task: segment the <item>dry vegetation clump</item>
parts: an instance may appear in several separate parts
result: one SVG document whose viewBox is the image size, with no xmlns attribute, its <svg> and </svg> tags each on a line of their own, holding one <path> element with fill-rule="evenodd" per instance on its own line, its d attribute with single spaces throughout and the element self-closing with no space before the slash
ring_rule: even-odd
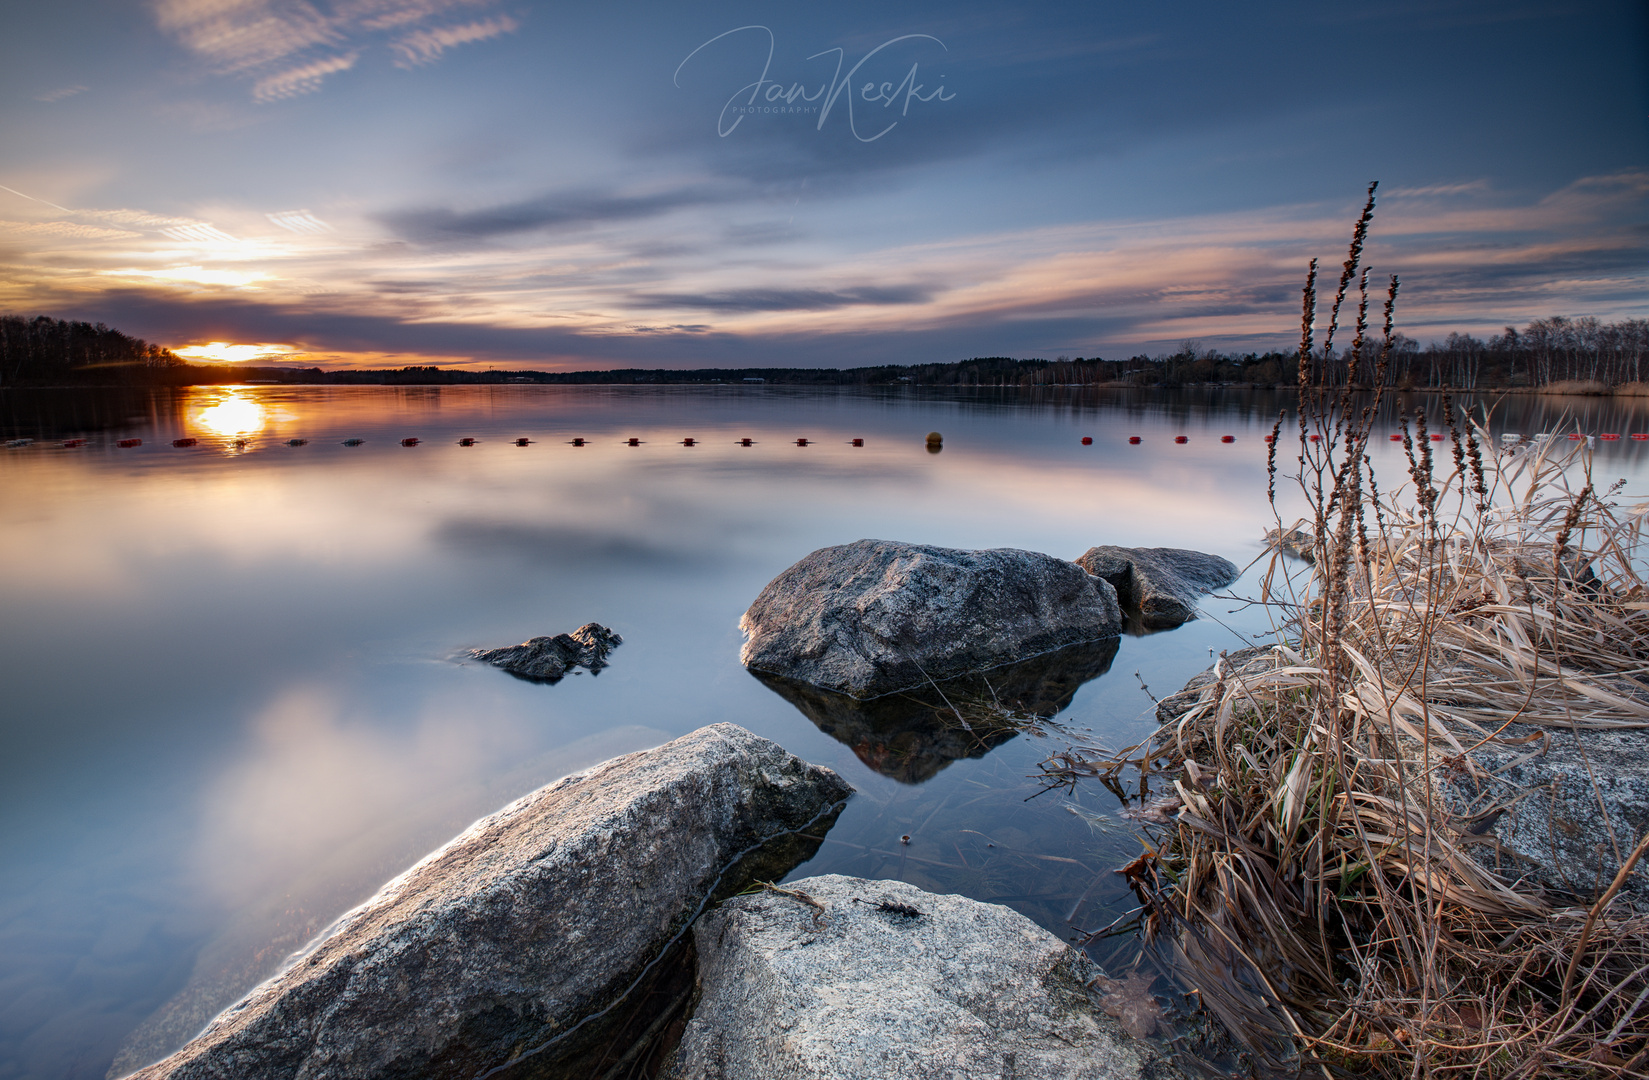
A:
<svg viewBox="0 0 1649 1080">
<path fill-rule="evenodd" d="M 1581 379 L 1579 380 L 1562 380 L 1545 384 L 1535 388 L 1536 392 L 1544 394 L 1595 396 L 1606 396 L 1619 391 L 1612 391 L 1608 385 L 1600 381 L 1591 379 Z"/>
<path fill-rule="evenodd" d="M 1392 1077 L 1649 1077 L 1649 922 L 1621 895 L 1630 878 L 1649 882 L 1648 839 L 1615 820 L 1604 876 L 1588 894 L 1557 892 L 1548 878 L 1494 871 L 1492 827 L 1507 805 L 1467 806 L 1456 794 L 1463 779 L 1487 778 L 1489 752 L 1538 753 L 1550 731 L 1584 742 L 1590 732 L 1649 729 L 1649 599 L 1637 563 L 1648 506 L 1621 510 L 1591 483 L 1583 451 L 1536 445 L 1498 455 L 1487 449 L 1486 418 L 1464 424 L 1450 401 L 1444 443 L 1434 442 L 1420 413 L 1405 430 L 1406 476 L 1382 491 L 1367 446 L 1378 397 L 1363 406 L 1312 379 L 1316 264 L 1311 265 L 1302 324 L 1298 475 L 1313 516 L 1293 526 L 1310 535 L 1312 562 L 1302 571 L 1273 554 L 1263 598 L 1280 612 L 1280 645 L 1221 660 L 1215 681 L 1194 695 L 1133 764 L 1171 775 L 1181 806 L 1176 820 L 1127 872 L 1146 905 L 1146 924 L 1209 1009 L 1272 1070 Z M 1383 343 L 1368 341 L 1368 273 L 1359 262 L 1374 203 L 1372 185 L 1328 317 L 1327 348 L 1352 288 L 1358 289 L 1354 352 L 1390 353 L 1397 280 L 1387 290 Z M 1274 504 L 1279 438 L 1270 461 Z"/>
</svg>

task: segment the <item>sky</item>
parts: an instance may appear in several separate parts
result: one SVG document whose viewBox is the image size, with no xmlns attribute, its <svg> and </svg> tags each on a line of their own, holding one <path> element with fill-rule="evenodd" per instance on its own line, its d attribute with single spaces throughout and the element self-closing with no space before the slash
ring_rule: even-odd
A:
<svg viewBox="0 0 1649 1080">
<path fill-rule="evenodd" d="M 1377 276 L 1400 274 L 1399 329 L 1422 341 L 1560 315 L 1649 316 L 1649 17 L 1641 3 L 1401 0 L 1386 5 L 1182 3 L 784 2 L 547 4 L 474 0 L 0 0 L 0 312 L 99 321 L 194 357 L 341 367 L 422 364 L 552 370 L 631 367 L 849 366 L 950 361 L 976 356 L 1121 358 L 1174 351 L 1183 340 L 1237 352 L 1287 346 L 1298 337 L 1299 292 L 1311 257 L 1337 269 L 1368 181 L 1381 182 L 1368 257 Z"/>
</svg>

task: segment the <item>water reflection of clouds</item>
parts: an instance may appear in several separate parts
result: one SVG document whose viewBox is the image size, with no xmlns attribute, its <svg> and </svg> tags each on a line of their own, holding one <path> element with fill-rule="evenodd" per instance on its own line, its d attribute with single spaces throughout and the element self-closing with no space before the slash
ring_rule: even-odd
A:
<svg viewBox="0 0 1649 1080">
<path fill-rule="evenodd" d="M 589 735 L 582 724 L 552 722 L 510 705 L 521 700 L 461 686 L 422 699 L 415 715 L 395 715 L 396 702 L 352 701 L 338 688 L 314 684 L 287 688 L 246 723 L 241 746 L 201 787 L 194 863 L 197 885 L 209 895 L 235 905 L 270 895 L 290 896 L 294 882 L 340 874 L 355 889 L 378 885 L 380 867 L 414 859 L 476 817 L 491 811 L 523 779 L 533 787 L 618 754 L 659 744 L 671 736 L 657 729 L 631 724 Z M 495 673 L 478 670 L 477 675 L 491 683 Z"/>
</svg>

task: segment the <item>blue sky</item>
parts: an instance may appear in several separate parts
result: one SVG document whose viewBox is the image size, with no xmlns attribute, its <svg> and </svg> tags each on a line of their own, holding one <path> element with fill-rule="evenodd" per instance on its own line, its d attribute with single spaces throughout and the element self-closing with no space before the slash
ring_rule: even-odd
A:
<svg viewBox="0 0 1649 1080">
<path fill-rule="evenodd" d="M 930 362 L 980 355 L 1117 357 L 1170 350 L 1183 338 L 1235 350 L 1286 345 L 1296 333 L 1298 290 L 1310 257 L 1337 264 L 1367 181 L 1382 181 L 1370 260 L 1404 279 L 1400 326 L 1421 340 L 1560 314 L 1621 318 L 1649 315 L 1649 24 L 1640 5 L 1440 2 L 1375 6 L 1199 3 L 1054 5 L 787 3 L 540 5 L 474 0 L 176 0 L 6 2 L 0 68 L 0 311 L 99 320 L 179 349 L 219 342 L 261 346 L 233 354 L 326 365 L 432 363 L 550 368 Z"/>
</svg>

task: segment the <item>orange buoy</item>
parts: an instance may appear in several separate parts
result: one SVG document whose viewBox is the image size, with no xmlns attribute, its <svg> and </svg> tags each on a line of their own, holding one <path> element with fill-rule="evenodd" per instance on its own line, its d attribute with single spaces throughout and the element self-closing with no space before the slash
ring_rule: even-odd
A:
<svg viewBox="0 0 1649 1080">
<path fill-rule="evenodd" d="M 1270 434 L 1263 437 L 1263 441 L 1267 443 L 1273 443 L 1277 436 Z"/>
<path fill-rule="evenodd" d="M 1093 441 L 1091 437 L 1087 436 L 1083 436 L 1081 439 L 1081 445 L 1091 445 Z"/>
<path fill-rule="evenodd" d="M 403 438 L 399 443 L 404 447 L 414 447 L 418 445 L 420 440 L 414 437 L 407 438 Z"/>
<path fill-rule="evenodd" d="M 628 445 L 632 447 L 637 447 L 641 444 L 641 440 L 637 437 L 631 437 L 626 440 Z"/>
<path fill-rule="evenodd" d="M 137 447 L 142 445 L 142 440 L 137 437 L 118 440 L 116 446 L 123 448 L 128 448 Z"/>
<path fill-rule="evenodd" d="M 1618 441 L 1621 436 L 1617 433 L 1605 433 L 1600 435 L 1600 438 L 1607 441 Z"/>
<path fill-rule="evenodd" d="M 172 445 L 176 448 L 184 448 L 196 446 L 198 443 L 198 439 L 191 437 L 185 437 L 172 440 Z"/>
<path fill-rule="evenodd" d="M 1389 440 L 1395 442 L 1402 441 L 1403 436 L 1399 434 L 1393 434 L 1389 436 Z"/>
<path fill-rule="evenodd" d="M 342 445 L 349 447 L 357 447 L 364 444 L 365 440 L 360 438 L 351 438 L 343 441 Z"/>
<path fill-rule="evenodd" d="M 570 440 L 570 445 L 577 447 L 582 447 L 586 445 L 586 440 L 581 437 L 576 437 Z"/>
<path fill-rule="evenodd" d="M 1130 436 L 1128 440 L 1129 444 L 1136 444 L 1136 445 L 1141 443 L 1141 437 L 1136 435 L 1137 436 Z"/>
<path fill-rule="evenodd" d="M 464 437 L 457 440 L 457 445 L 464 447 L 473 447 L 476 443 L 476 439 L 469 437 Z"/>
<path fill-rule="evenodd" d="M 307 445 L 308 440 L 301 438 L 295 438 L 287 440 L 287 445 L 290 447 L 299 447 Z"/>
<path fill-rule="evenodd" d="M 1221 436 L 1221 443 L 1233 443 L 1236 441 L 1234 436 L 1230 435 Z"/>
<path fill-rule="evenodd" d="M 1312 434 L 1308 436 L 1310 442 L 1320 442 L 1322 438 L 1320 434 Z"/>
<path fill-rule="evenodd" d="M 1570 433 L 1567 437 L 1569 440 L 1578 441 L 1586 437 L 1579 433 Z"/>
<path fill-rule="evenodd" d="M 1649 434 L 1641 433 L 1634 433 L 1630 435 L 1630 439 L 1637 441 L 1649 440 Z"/>
<path fill-rule="evenodd" d="M 682 440 L 681 445 L 688 447 L 692 447 L 696 445 L 696 440 L 692 437 L 687 437 Z"/>
<path fill-rule="evenodd" d="M 519 437 L 514 440 L 514 445 L 521 447 L 525 447 L 531 445 L 531 439 L 524 437 Z"/>
<path fill-rule="evenodd" d="M 796 439 L 796 445 L 800 447 L 804 447 L 809 445 L 809 439 L 804 437 Z"/>
<path fill-rule="evenodd" d="M 1439 434 L 1432 434 L 1430 437 L 1431 441 L 1435 442 L 1439 442 L 1443 441 L 1444 437 L 1442 434 L 1438 433 Z"/>
<path fill-rule="evenodd" d="M 61 444 L 62 448 L 76 448 L 84 445 L 86 439 L 82 438 L 70 438 L 72 439 L 63 440 Z"/>
<path fill-rule="evenodd" d="M 1179 435 L 1174 438 L 1175 444 L 1184 444 L 1188 443 L 1188 437 L 1184 435 Z"/>
<path fill-rule="evenodd" d="M 754 439 L 747 437 L 738 440 L 738 445 L 745 447 L 751 447 L 754 443 Z"/>
<path fill-rule="evenodd" d="M 866 441 L 862 438 L 854 438 L 850 440 L 850 445 L 856 447 L 863 447 Z"/>
</svg>

